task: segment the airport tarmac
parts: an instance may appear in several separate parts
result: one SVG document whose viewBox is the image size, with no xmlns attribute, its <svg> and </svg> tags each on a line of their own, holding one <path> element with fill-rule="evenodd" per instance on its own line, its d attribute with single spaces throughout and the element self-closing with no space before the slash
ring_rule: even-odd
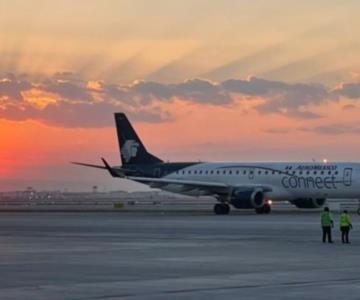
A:
<svg viewBox="0 0 360 300">
<path fill-rule="evenodd" d="M 344 245 L 340 243 L 337 223 L 334 230 L 335 244 L 325 244 L 321 242 L 318 213 L 274 213 L 270 215 L 256 215 L 252 213 L 239 213 L 226 216 L 216 216 L 209 213 L 120 212 L 84 213 L 23 213 L 0 213 L 0 299 L 34 299 L 38 300 L 61 299 L 84 300 L 90 299 L 260 299 L 360 299 L 360 216 L 353 215 L 354 230 L 351 234 L 352 245 Z"/>
</svg>

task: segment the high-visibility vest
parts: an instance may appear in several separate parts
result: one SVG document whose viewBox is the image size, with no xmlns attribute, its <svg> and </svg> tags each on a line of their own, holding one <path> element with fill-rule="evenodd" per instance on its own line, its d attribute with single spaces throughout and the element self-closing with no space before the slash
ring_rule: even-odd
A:
<svg viewBox="0 0 360 300">
<path fill-rule="evenodd" d="M 340 226 L 343 227 L 350 226 L 351 224 L 351 220 L 350 215 L 345 213 L 341 213 L 340 218 Z"/>
<path fill-rule="evenodd" d="M 330 212 L 327 212 L 325 211 L 321 213 L 321 225 L 324 227 L 331 226 L 332 224 L 332 218 Z"/>
</svg>

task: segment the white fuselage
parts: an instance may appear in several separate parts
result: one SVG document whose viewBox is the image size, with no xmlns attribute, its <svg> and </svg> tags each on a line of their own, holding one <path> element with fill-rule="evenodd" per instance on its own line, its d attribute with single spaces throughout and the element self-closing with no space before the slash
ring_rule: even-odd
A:
<svg viewBox="0 0 360 300">
<path fill-rule="evenodd" d="M 181 180 L 189 180 L 199 182 L 217 182 L 226 184 L 233 187 L 246 185 L 251 186 L 256 186 L 261 185 L 270 187 L 271 191 L 266 192 L 266 197 L 275 200 L 291 200 L 301 198 L 358 198 L 360 194 L 360 163 L 348 162 L 319 163 L 315 162 L 216 162 L 212 163 L 198 163 L 167 175 L 165 178 Z M 196 191 L 181 191 L 178 186 L 167 185 L 164 189 L 169 191 L 192 195 L 196 194 Z M 202 195 L 200 190 L 197 195 Z"/>
</svg>

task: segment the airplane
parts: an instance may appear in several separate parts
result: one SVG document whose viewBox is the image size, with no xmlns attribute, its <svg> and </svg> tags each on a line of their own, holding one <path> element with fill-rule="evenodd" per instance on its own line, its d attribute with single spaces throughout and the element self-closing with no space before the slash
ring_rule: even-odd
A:
<svg viewBox="0 0 360 300">
<path fill-rule="evenodd" d="M 257 214 L 267 214 L 271 212 L 272 201 L 288 201 L 299 208 L 320 208 L 325 204 L 327 199 L 335 198 L 350 199 L 358 198 L 360 194 L 360 163 L 352 162 L 202 162 L 166 162 L 147 151 L 144 145 L 124 113 L 115 113 L 115 120 L 122 164 L 121 166 L 110 166 L 106 160 L 102 158 L 103 165 L 99 165 L 77 162 L 71 162 L 74 164 L 107 170 L 112 177 L 124 178 L 145 184 L 152 188 L 156 188 L 175 193 L 192 196 L 214 196 L 217 201 L 213 209 L 215 214 L 220 215 L 229 214 L 231 206 L 237 209 L 254 209 Z"/>
</svg>

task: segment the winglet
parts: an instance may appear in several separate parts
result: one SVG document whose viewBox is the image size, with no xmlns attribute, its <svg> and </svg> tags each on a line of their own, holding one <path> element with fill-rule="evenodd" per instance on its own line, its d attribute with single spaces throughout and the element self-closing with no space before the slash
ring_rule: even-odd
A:
<svg viewBox="0 0 360 300">
<path fill-rule="evenodd" d="M 111 175 L 113 177 L 124 177 L 124 174 L 120 174 L 113 169 L 107 162 L 104 158 L 101 158 L 101 159 L 103 162 L 105 166 L 105 167 Z"/>
</svg>

